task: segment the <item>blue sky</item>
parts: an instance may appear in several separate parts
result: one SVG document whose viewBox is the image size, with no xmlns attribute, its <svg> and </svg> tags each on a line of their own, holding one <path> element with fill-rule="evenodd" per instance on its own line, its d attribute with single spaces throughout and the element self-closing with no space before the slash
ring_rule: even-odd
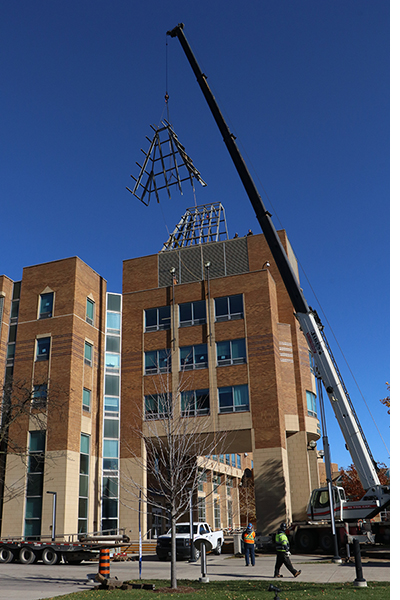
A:
<svg viewBox="0 0 400 600">
<path fill-rule="evenodd" d="M 0 272 L 17 281 L 23 275 L 21 267 L 77 255 L 107 279 L 109 291 L 121 292 L 122 260 L 158 252 L 186 208 L 195 204 L 191 188 L 146 207 L 126 191 L 148 145 L 146 136 L 152 137 L 151 124 L 158 124 L 165 108 L 164 95 L 168 86 L 170 121 L 208 186 L 195 188 L 198 205 L 221 200 L 225 208 L 230 235 L 261 231 L 214 121 L 177 39 L 166 38 L 166 31 L 184 21 L 185 32 L 241 150 L 277 229 L 285 228 L 304 273 L 300 273 L 306 298 L 333 330 L 325 329 L 375 458 L 388 464 L 389 456 L 360 394 L 360 389 L 386 443 L 389 447 L 389 416 L 378 400 L 385 396 L 389 372 L 389 5 L 388 0 L 286 0 L 214 1 L 150 0 L 146 2 L 91 0 L 19 0 L 2 4 L 0 11 L 1 137 L 0 181 L 2 237 Z M 352 462 L 328 405 L 327 411 L 332 458 L 343 467 Z"/>
</svg>

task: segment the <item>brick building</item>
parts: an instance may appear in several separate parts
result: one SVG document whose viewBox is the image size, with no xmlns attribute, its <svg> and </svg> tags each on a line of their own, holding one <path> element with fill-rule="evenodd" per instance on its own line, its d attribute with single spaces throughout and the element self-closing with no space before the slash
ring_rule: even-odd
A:
<svg viewBox="0 0 400 600">
<path fill-rule="evenodd" d="M 193 419 L 209 418 L 209 433 L 229 431 L 224 454 L 230 457 L 252 452 L 258 529 L 266 533 L 283 519 L 303 519 L 311 489 L 318 486 L 317 456 L 307 444 L 320 436 L 315 407 L 315 388 L 308 348 L 293 313 L 293 309 L 263 235 L 252 236 L 196 245 L 124 261 L 122 294 L 107 293 L 105 280 L 77 257 L 24 268 L 21 283 L 0 275 L 0 371 L 6 380 L 23 381 L 32 391 L 31 410 L 43 412 L 42 427 L 38 427 L 27 414 L 11 425 L 9 435 L 28 448 L 29 460 L 22 460 L 18 454 L 8 453 L 4 479 L 8 491 L 22 482 L 23 492 L 2 505 L 2 536 L 50 534 L 52 498 L 47 492 L 57 492 L 57 532 L 71 533 L 124 527 L 137 537 L 137 518 L 120 482 L 125 472 L 133 469 L 127 445 L 142 453 L 140 442 L 132 438 L 132 426 L 145 428 L 147 419 L 157 420 L 159 407 L 155 382 L 168 372 L 170 391 L 180 394 L 181 407 L 190 405 Z M 222 526 L 238 525 L 237 510 L 228 503 L 230 492 L 238 487 L 241 475 L 238 467 L 214 462 L 196 500 L 201 517 L 206 509 L 208 522 L 217 524 L 216 511 L 224 498 L 219 518 Z M 284 230 L 279 235 L 296 273 L 298 268 Z M 150 512 L 142 530 L 158 529 L 158 517 Z M 215 485 L 215 477 L 220 477 L 221 493 L 208 497 L 208 486 Z M 146 473 L 142 469 L 134 473 L 136 480 L 146 486 Z M 136 406 L 144 407 L 144 421 L 138 422 Z M 41 402 L 46 396 L 60 400 L 57 404 Z"/>
</svg>

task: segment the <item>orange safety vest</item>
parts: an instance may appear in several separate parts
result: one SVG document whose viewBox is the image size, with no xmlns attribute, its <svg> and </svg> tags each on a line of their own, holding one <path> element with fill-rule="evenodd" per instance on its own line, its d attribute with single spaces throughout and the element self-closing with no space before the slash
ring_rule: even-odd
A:
<svg viewBox="0 0 400 600">
<path fill-rule="evenodd" d="M 254 531 L 246 532 L 248 531 L 244 532 L 244 542 L 250 544 L 254 544 L 255 534 L 255 532 Z"/>
</svg>

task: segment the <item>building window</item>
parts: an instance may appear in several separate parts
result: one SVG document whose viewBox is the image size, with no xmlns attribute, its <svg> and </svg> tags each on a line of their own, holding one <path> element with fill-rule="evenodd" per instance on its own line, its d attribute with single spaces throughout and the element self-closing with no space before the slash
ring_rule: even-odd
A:
<svg viewBox="0 0 400 600">
<path fill-rule="evenodd" d="M 106 352 L 105 356 L 105 360 L 106 372 L 119 372 L 120 364 L 120 355 L 107 352 Z"/>
<path fill-rule="evenodd" d="M 171 371 L 171 352 L 167 348 L 162 350 L 157 350 L 145 352 L 145 374 L 147 375 L 151 374 L 166 373 Z"/>
<path fill-rule="evenodd" d="M 309 350 L 309 356 L 310 370 L 313 375 L 314 373 L 314 365 L 313 356 L 311 352 Z"/>
<path fill-rule="evenodd" d="M 213 478 L 213 492 L 215 493 L 219 493 L 219 488 L 221 484 L 221 476 L 219 475 L 214 475 Z"/>
<path fill-rule="evenodd" d="M 228 499 L 227 504 L 227 511 L 228 527 L 232 528 L 233 526 L 233 507 L 232 500 Z"/>
<path fill-rule="evenodd" d="M 232 495 L 233 481 L 232 477 L 228 476 L 226 480 L 226 487 L 227 495 L 230 496 Z"/>
<path fill-rule="evenodd" d="M 172 394 L 168 393 L 163 394 L 145 395 L 145 417 L 147 420 L 152 419 L 165 419 L 171 417 L 172 413 L 172 408 L 171 395 Z"/>
<path fill-rule="evenodd" d="M 117 476 L 103 475 L 102 502 L 102 532 L 109 534 L 117 534 L 118 522 L 118 506 L 119 484 Z"/>
<path fill-rule="evenodd" d="M 121 328 L 121 314 L 119 313 L 107 312 L 106 323 L 107 328 L 107 332 L 115 333 L 119 333 Z"/>
<path fill-rule="evenodd" d="M 228 465 L 230 465 L 230 454 L 226 454 L 225 459 L 225 463 Z"/>
<path fill-rule="evenodd" d="M 164 307 L 153 308 L 145 310 L 145 331 L 148 332 L 170 329 L 171 315 L 170 306 L 162 306 Z"/>
<path fill-rule="evenodd" d="M 306 391 L 307 403 L 307 407 L 308 415 L 313 417 L 317 417 L 317 416 L 316 395 L 312 392 L 308 391 Z"/>
<path fill-rule="evenodd" d="M 214 499 L 214 530 L 219 530 L 221 526 L 220 511 L 220 506 L 219 501 L 218 499 Z"/>
<path fill-rule="evenodd" d="M 52 317 L 53 313 L 53 307 L 54 293 L 53 292 L 40 295 L 39 310 L 39 319 L 42 319 Z"/>
<path fill-rule="evenodd" d="M 236 456 L 235 454 L 231 454 L 231 461 L 232 467 L 236 467 Z"/>
<path fill-rule="evenodd" d="M 11 306 L 11 312 L 10 319 L 11 323 L 15 323 L 18 319 L 19 311 L 19 299 L 17 300 L 13 300 Z"/>
<path fill-rule="evenodd" d="M 244 315 L 243 310 L 243 299 L 242 294 L 225 297 L 215 299 L 215 318 L 216 322 L 239 319 L 242 319 Z"/>
<path fill-rule="evenodd" d="M 117 472 L 119 467 L 119 439 L 103 439 L 103 471 L 112 471 Z M 115 422 L 118 423 L 118 421 Z"/>
<path fill-rule="evenodd" d="M 43 489 L 44 459 L 46 435 L 44 431 L 33 431 L 29 433 L 29 447 L 27 474 L 26 504 L 25 507 L 25 529 L 24 534 L 26 539 L 34 540 L 39 539 L 41 532 L 42 509 Z"/>
<path fill-rule="evenodd" d="M 50 344 L 51 338 L 49 337 L 43 337 L 45 338 L 41 338 L 37 339 L 36 360 L 38 361 L 49 360 L 50 348 Z"/>
<path fill-rule="evenodd" d="M 181 393 L 181 417 L 199 416 L 210 415 L 210 410 L 209 389 L 202 389 L 200 390 L 185 391 Z"/>
<path fill-rule="evenodd" d="M 201 522 L 206 522 L 206 499 L 203 497 L 199 497 L 198 500 L 198 521 Z"/>
<path fill-rule="evenodd" d="M 241 455 L 239 454 L 235 455 L 237 456 L 237 468 L 240 469 L 241 469 Z"/>
<path fill-rule="evenodd" d="M 208 364 L 207 344 L 200 344 L 200 345 L 184 347 L 180 348 L 180 366 L 181 370 L 189 370 L 207 368 Z"/>
<path fill-rule="evenodd" d="M 90 412 L 91 408 L 91 390 L 87 389 L 88 388 L 83 388 L 83 394 L 82 407 L 84 411 L 89 412 Z"/>
<path fill-rule="evenodd" d="M 87 298 L 86 305 L 86 322 L 87 322 L 91 325 L 95 324 L 94 323 L 94 308 L 95 304 L 94 301 L 89 298 Z"/>
<path fill-rule="evenodd" d="M 204 483 L 206 483 L 207 479 L 207 473 L 208 472 L 204 471 L 199 475 L 198 484 L 198 491 L 204 492 Z"/>
<path fill-rule="evenodd" d="M 86 365 L 92 366 L 92 362 L 93 346 L 89 342 L 85 341 L 84 352 L 84 361 Z"/>
<path fill-rule="evenodd" d="M 117 397 L 113 397 L 105 396 L 104 402 L 104 406 L 105 416 L 118 416 L 119 414 L 119 398 Z"/>
<path fill-rule="evenodd" d="M 204 299 L 200 301 L 185 303 L 179 305 L 179 327 L 185 327 L 202 324 L 206 323 L 206 304 Z"/>
<path fill-rule="evenodd" d="M 105 377 L 105 394 L 108 396 L 119 396 L 120 386 L 120 379 L 119 375 L 112 375 L 106 374 Z"/>
<path fill-rule="evenodd" d="M 89 476 L 90 442 L 90 436 L 85 434 L 81 434 L 80 445 L 80 463 L 79 486 L 78 513 L 78 533 L 87 533 L 88 529 L 88 510 L 89 488 Z"/>
<path fill-rule="evenodd" d="M 248 385 L 239 385 L 235 386 L 223 387 L 218 389 L 219 401 L 219 412 L 221 413 L 238 412 L 249 411 L 249 406 Z"/>
<path fill-rule="evenodd" d="M 237 340 L 232 340 L 217 342 L 217 365 L 220 366 L 242 364 L 246 362 L 246 350 L 245 339 L 235 339 Z"/>
<path fill-rule="evenodd" d="M 32 396 L 32 408 L 41 408 L 46 406 L 47 401 L 47 397 L 48 391 L 47 384 L 42 384 L 38 385 L 34 385 Z"/>
</svg>

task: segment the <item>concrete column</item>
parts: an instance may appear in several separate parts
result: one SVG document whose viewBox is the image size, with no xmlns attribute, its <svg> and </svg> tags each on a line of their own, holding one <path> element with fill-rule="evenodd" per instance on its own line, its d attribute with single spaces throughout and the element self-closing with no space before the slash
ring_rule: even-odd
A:
<svg viewBox="0 0 400 600">
<path fill-rule="evenodd" d="M 279 447 L 277 448 L 257 449 L 253 450 L 253 454 L 255 481 L 255 493 L 257 520 L 257 530 L 265 535 L 277 530 L 281 522 L 291 518 L 291 507 L 289 490 L 286 489 L 285 481 L 289 480 L 287 453 L 285 449 Z"/>
<path fill-rule="evenodd" d="M 289 468 L 289 472 L 290 490 L 292 506 L 292 520 L 305 520 L 307 517 L 306 509 L 309 499 L 311 491 L 311 481 L 309 461 L 307 447 L 307 434 L 304 430 L 291 434 L 287 439 L 287 448 Z"/>
</svg>

